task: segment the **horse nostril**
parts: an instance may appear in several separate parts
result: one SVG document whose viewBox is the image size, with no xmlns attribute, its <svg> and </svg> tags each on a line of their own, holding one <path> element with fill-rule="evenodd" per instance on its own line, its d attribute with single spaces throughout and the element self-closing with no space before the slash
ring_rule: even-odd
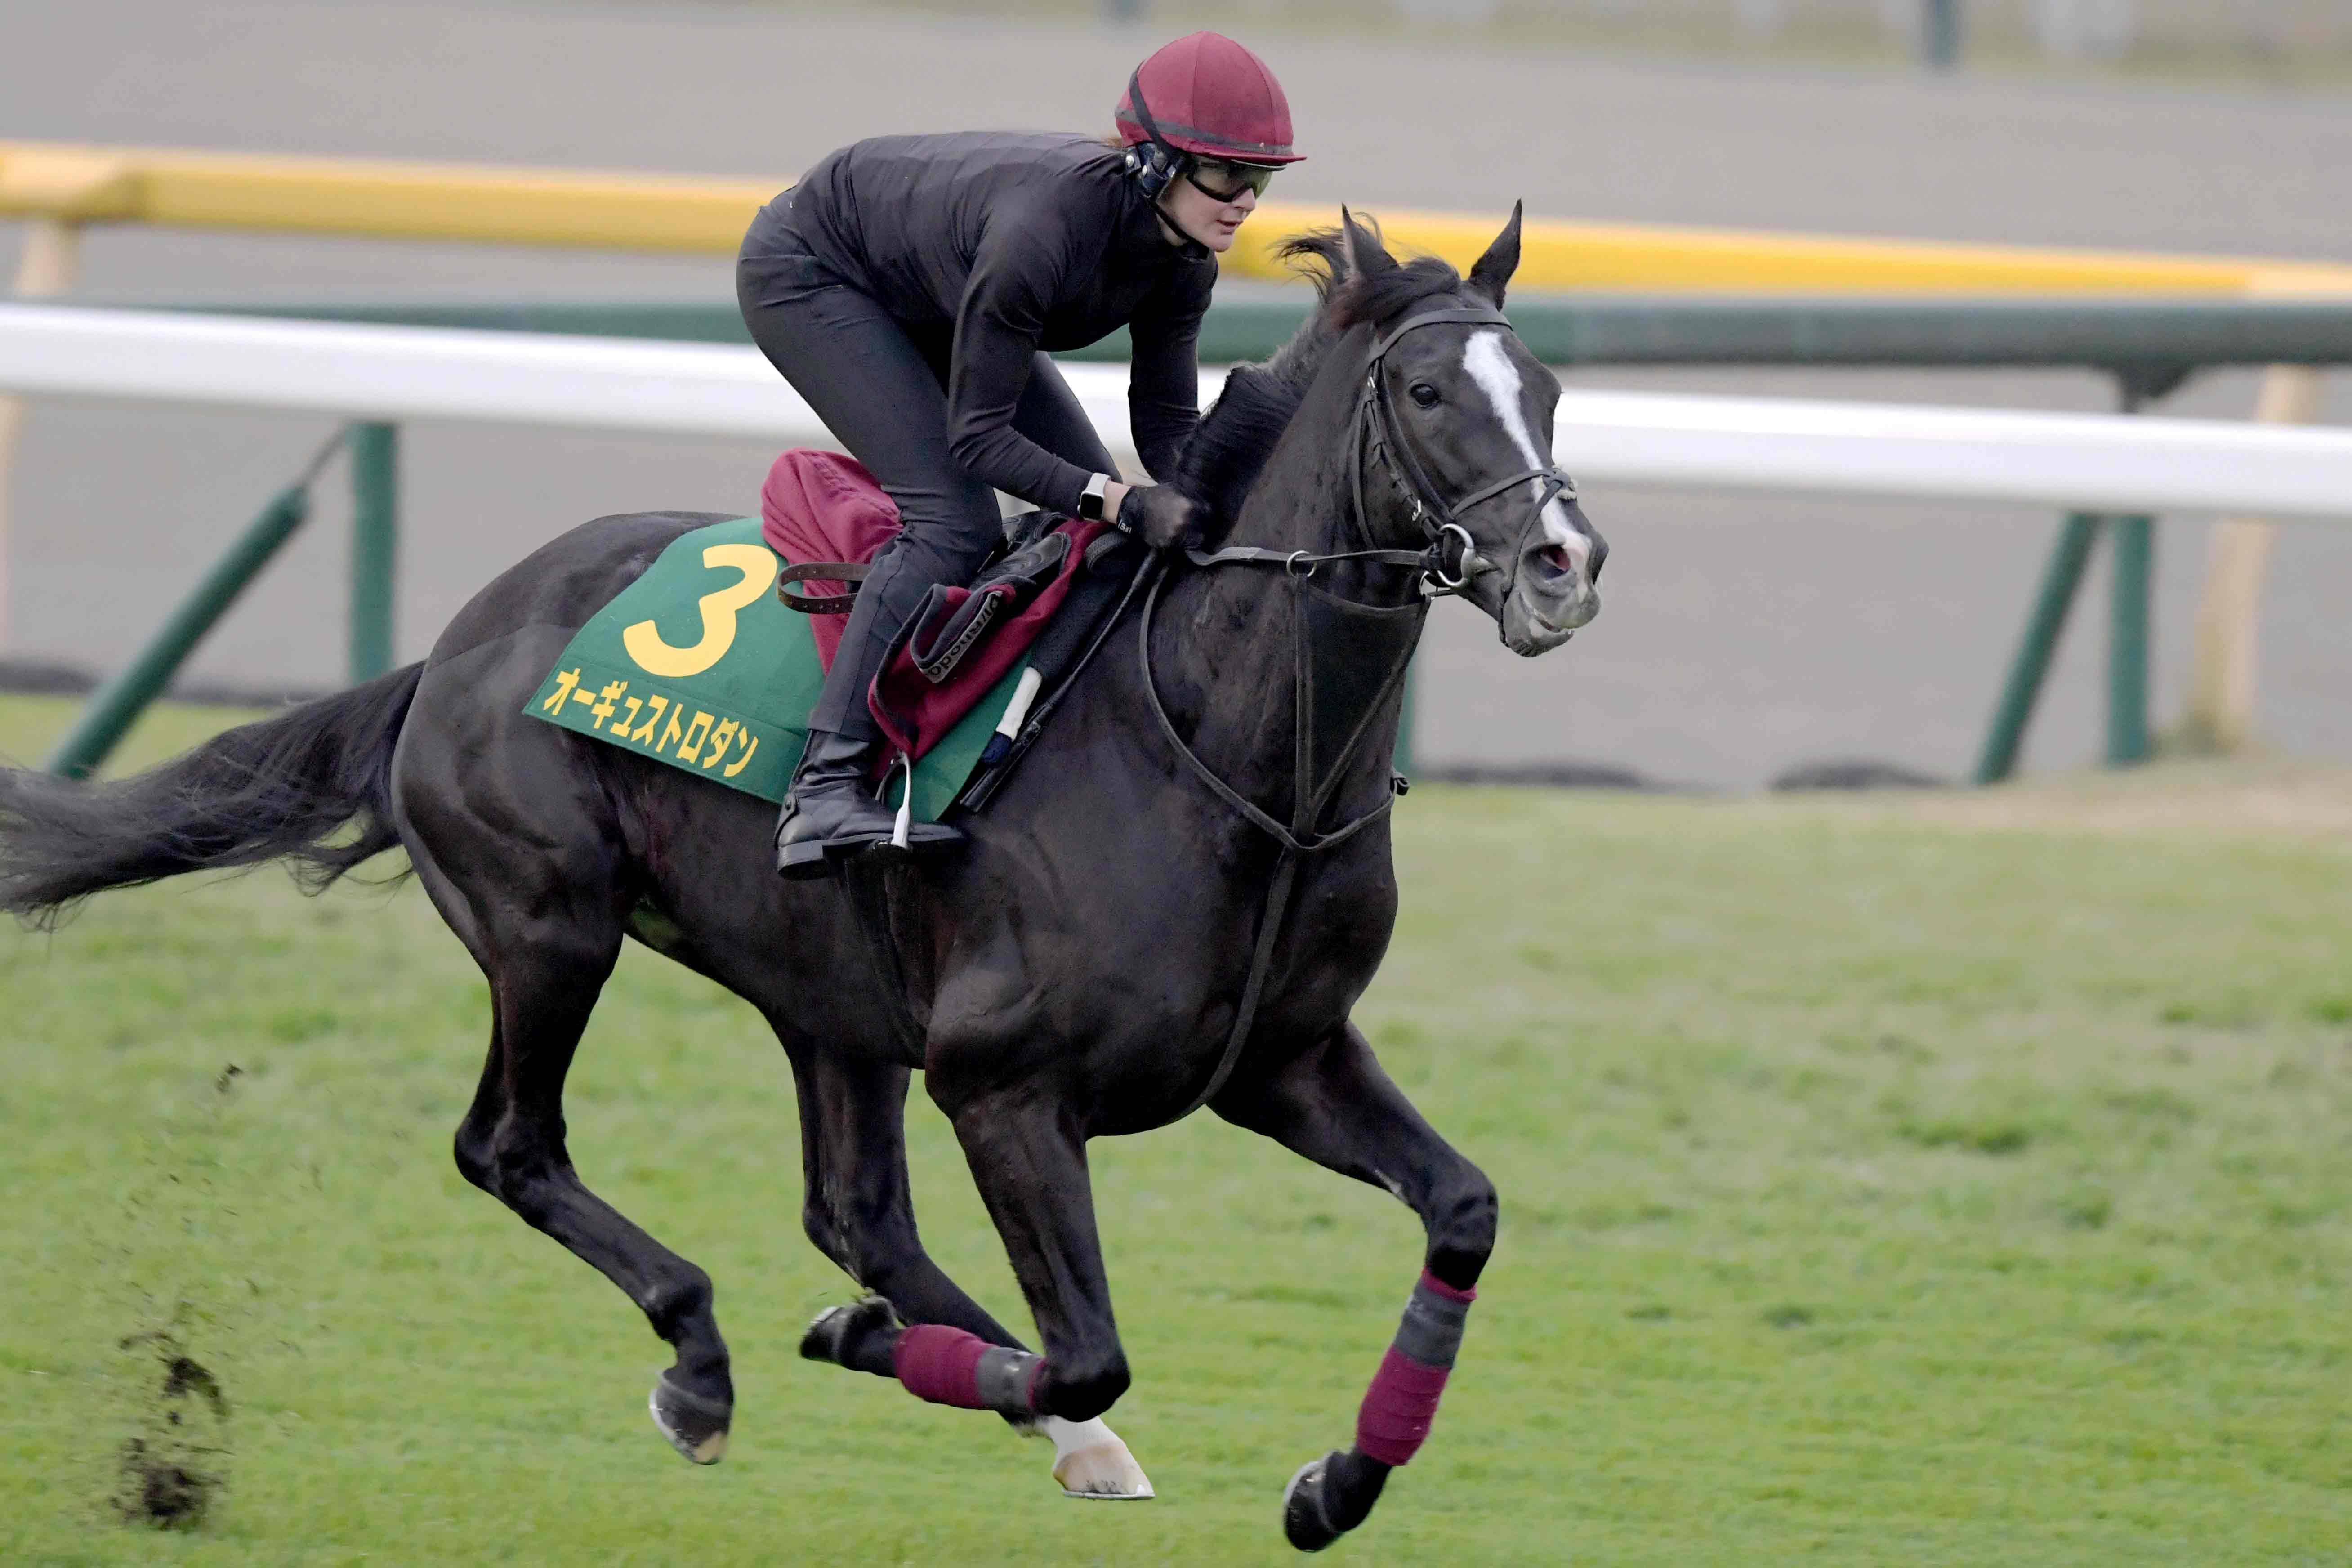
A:
<svg viewBox="0 0 2352 1568">
<path fill-rule="evenodd" d="M 1553 542 L 1533 552 L 1533 559 L 1539 563 L 1549 578 L 1575 577 L 1579 570 L 1577 558 L 1567 544 Z M 1591 581 L 1597 584 L 1601 564 L 1606 555 L 1606 545 L 1593 535 L 1586 545 L 1585 568 Z"/>
</svg>

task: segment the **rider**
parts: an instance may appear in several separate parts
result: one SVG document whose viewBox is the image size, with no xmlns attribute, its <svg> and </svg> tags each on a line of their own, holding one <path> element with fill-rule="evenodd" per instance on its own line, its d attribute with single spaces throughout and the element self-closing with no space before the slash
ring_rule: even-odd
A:
<svg viewBox="0 0 2352 1568">
<path fill-rule="evenodd" d="M 1278 167 L 1297 161 L 1286 96 L 1263 61 L 1232 38 L 1202 31 L 1160 47 L 1134 71 L 1115 111 L 1116 144 L 1075 134 L 982 132 L 869 139 L 833 153 L 761 210 L 746 235 L 738 267 L 739 300 L 753 341 L 897 503 L 903 530 L 877 556 L 856 599 L 778 826 L 778 870 L 788 876 L 822 876 L 828 861 L 888 839 L 895 821 L 871 787 L 880 738 L 866 693 L 892 641 L 934 584 L 969 583 L 1002 534 L 993 489 L 1052 511 L 1104 520 L 1163 549 L 1193 524 L 1195 506 L 1172 488 L 1126 482 L 1046 353 L 1087 346 L 1124 324 L 1132 333 L 1129 408 L 1137 449 L 1150 473 L 1169 476 L 1197 420 L 1196 336 L 1223 252 Z M 919 847 L 956 841 L 955 830 L 935 823 L 913 828 Z"/>
</svg>

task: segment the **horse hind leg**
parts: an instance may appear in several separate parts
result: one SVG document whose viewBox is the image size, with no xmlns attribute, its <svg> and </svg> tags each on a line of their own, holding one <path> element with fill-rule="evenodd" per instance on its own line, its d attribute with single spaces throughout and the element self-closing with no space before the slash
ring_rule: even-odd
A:
<svg viewBox="0 0 2352 1568">
<path fill-rule="evenodd" d="M 718 1462 L 727 1445 L 733 1400 L 728 1352 L 716 1325 L 711 1281 L 703 1270 L 666 1248 L 591 1191 L 579 1178 L 569 1157 L 561 1103 L 563 1081 L 593 1005 L 618 952 L 617 927 L 610 944 L 565 944 L 565 951 L 541 947 L 500 964 L 490 973 L 496 1020 L 490 1052 L 475 1101 L 456 1137 L 456 1155 L 460 1173 L 619 1286 L 644 1312 L 655 1332 L 676 1350 L 676 1363 L 661 1374 L 649 1401 L 654 1420 L 681 1455 L 698 1465 Z"/>
<path fill-rule="evenodd" d="M 592 1009 L 618 957 L 624 915 L 609 878 L 584 876 L 560 887 L 548 862 L 564 857 L 535 857 L 540 875 L 501 861 L 497 846 L 477 844 L 489 870 L 459 888 L 419 835 L 409 834 L 412 861 L 430 896 L 481 967 L 492 992 L 493 1036 L 475 1099 L 454 1140 L 459 1173 L 622 1288 L 676 1352 L 676 1363 L 660 1376 L 650 1400 L 654 1421 L 675 1447 L 695 1464 L 716 1463 L 727 1446 L 733 1400 L 728 1352 L 716 1325 L 711 1281 L 702 1269 L 667 1249 L 585 1186 L 569 1159 L 562 1105 L 564 1081 Z"/>
<path fill-rule="evenodd" d="M 562 1100 L 565 1079 L 593 1005 L 616 961 L 633 895 L 625 830 L 593 743 L 526 717 L 522 706 L 562 644 L 562 626 L 538 621 L 428 665 L 393 764 L 393 808 L 419 880 L 489 982 L 494 1016 L 490 1050 L 474 1101 L 455 1139 L 459 1172 L 623 1289 L 677 1355 L 653 1393 L 654 1419 L 688 1460 L 713 1463 L 724 1451 L 733 1404 L 727 1350 L 717 1330 L 709 1277 L 633 1225 L 583 1184 L 568 1155 Z"/>
<path fill-rule="evenodd" d="M 1303 1465 L 1284 1493 L 1284 1528 L 1289 1542 L 1301 1551 L 1320 1551 L 1367 1519 L 1392 1471 L 1410 1461 L 1427 1436 L 1461 1341 L 1475 1285 L 1494 1246 L 1498 1208 L 1496 1191 L 1486 1176 L 1432 1130 L 1380 1067 L 1367 1042 L 1349 1024 L 1265 1075 L 1238 1075 L 1211 1104 L 1217 1113 L 1328 1168 L 1387 1190 L 1415 1210 L 1427 1233 L 1424 1264 L 1397 1333 L 1360 1408 L 1354 1445 Z"/>
<path fill-rule="evenodd" d="M 829 1309 L 812 1324 L 801 1349 L 805 1357 L 897 1379 L 898 1353 L 906 1324 L 943 1327 L 987 1345 L 1026 1354 L 1023 1343 L 940 1270 L 921 1246 L 913 1214 L 904 1146 L 903 1107 L 911 1074 L 897 1065 L 805 1048 L 779 1026 L 793 1061 L 800 1104 L 806 1188 L 803 1223 L 811 1241 L 872 1295 L 865 1301 Z M 1150 1483 L 1122 1440 L 1097 1416 L 1083 1421 L 1001 1410 L 1016 1430 L 1054 1442 L 1053 1477 L 1069 1497 L 1089 1500 L 1146 1499 L 1153 1495 Z"/>
</svg>

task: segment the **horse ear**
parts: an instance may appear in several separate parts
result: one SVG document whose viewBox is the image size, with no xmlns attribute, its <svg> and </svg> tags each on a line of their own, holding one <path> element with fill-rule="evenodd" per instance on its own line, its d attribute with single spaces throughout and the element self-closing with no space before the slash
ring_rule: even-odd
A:
<svg viewBox="0 0 2352 1568">
<path fill-rule="evenodd" d="M 1376 227 L 1358 222 L 1344 205 L 1341 209 L 1342 229 L 1346 237 L 1350 276 L 1354 278 L 1367 278 L 1395 268 L 1399 264 L 1387 250 Z"/>
<path fill-rule="evenodd" d="M 1498 310 L 1503 305 L 1508 282 L 1519 263 L 1523 203 L 1516 202 L 1512 215 L 1500 234 L 1470 270 L 1468 285 L 1485 294 Z"/>
</svg>

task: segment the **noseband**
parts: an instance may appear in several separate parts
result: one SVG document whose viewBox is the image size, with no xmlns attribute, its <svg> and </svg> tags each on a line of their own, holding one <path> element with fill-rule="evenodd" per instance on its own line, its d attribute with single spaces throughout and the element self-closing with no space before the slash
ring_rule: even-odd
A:
<svg viewBox="0 0 2352 1568">
<path fill-rule="evenodd" d="M 1478 552 L 1462 518 L 1473 509 L 1531 480 L 1542 486 L 1532 510 L 1537 519 L 1555 499 L 1577 500 L 1573 480 L 1555 464 L 1519 471 L 1448 503 L 1403 437 L 1382 372 L 1387 355 L 1405 335 L 1427 326 L 1453 323 L 1496 325 L 1512 331 L 1508 318 L 1492 308 L 1463 307 L 1427 311 L 1408 318 L 1377 340 L 1369 360 L 1349 443 L 1351 494 L 1357 525 L 1369 533 L 1370 515 L 1365 493 L 1365 471 L 1378 461 L 1427 542 L 1423 551 L 1372 549 L 1319 554 L 1244 548 L 1187 552 L 1193 565 L 1276 564 L 1307 576 L 1322 563 L 1352 561 L 1414 569 L 1424 598 L 1458 595 L 1467 588 L 1478 566 L 1493 567 Z M 1519 559 L 1514 556 L 1505 595 L 1516 585 Z"/>
</svg>

